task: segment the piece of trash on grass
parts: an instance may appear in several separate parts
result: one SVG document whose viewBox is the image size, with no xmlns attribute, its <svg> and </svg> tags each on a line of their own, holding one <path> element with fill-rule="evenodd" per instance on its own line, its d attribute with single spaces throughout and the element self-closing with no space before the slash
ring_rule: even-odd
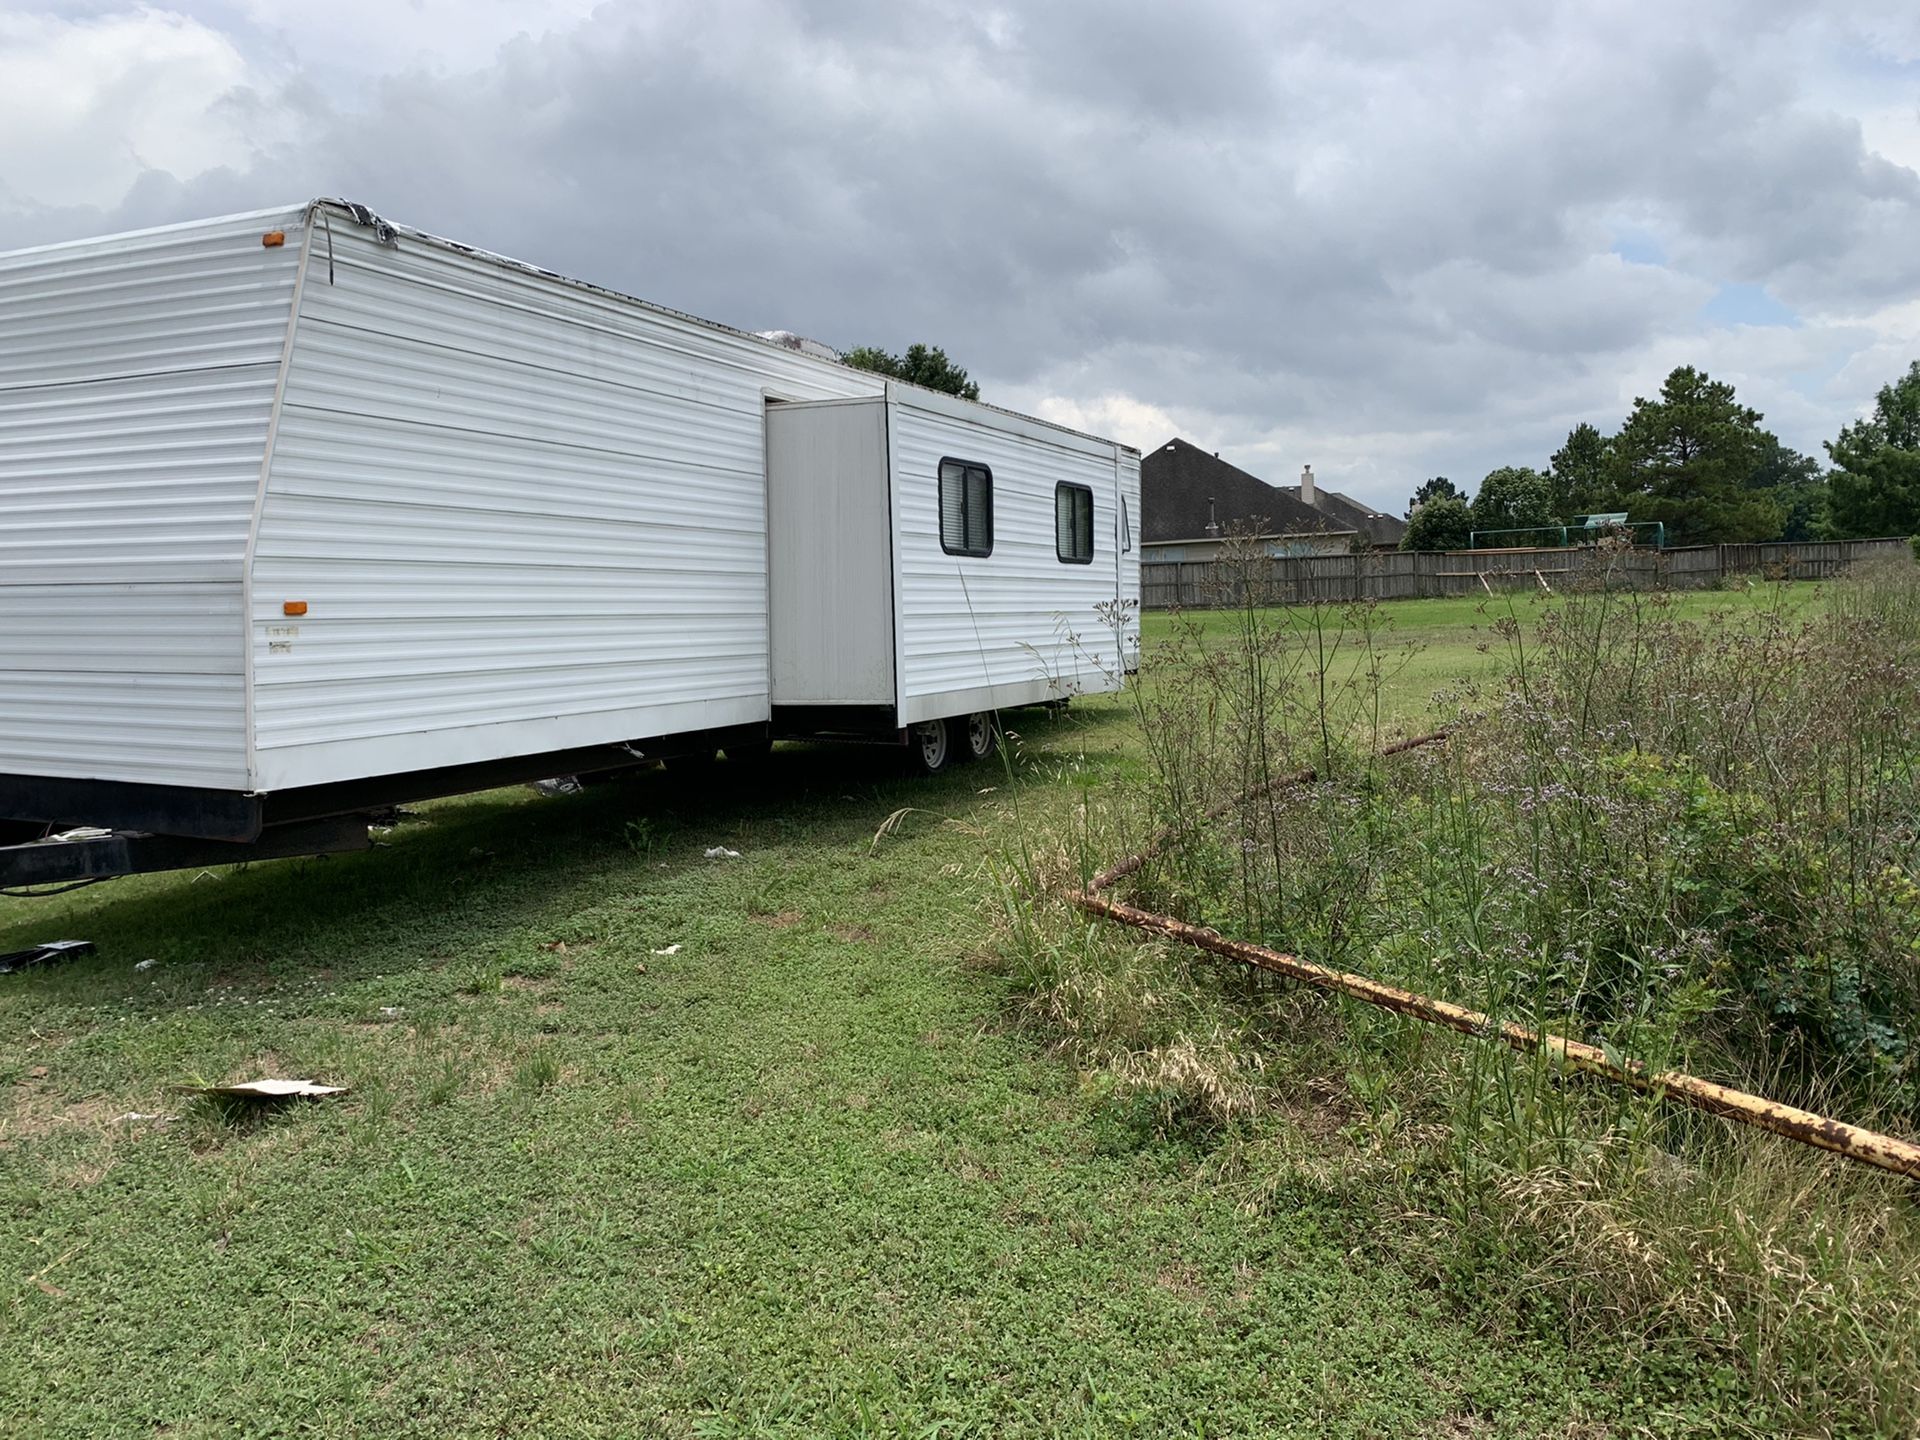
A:
<svg viewBox="0 0 1920 1440">
<path fill-rule="evenodd" d="M 171 1121 L 177 1117 L 171 1115 L 156 1113 L 128 1112 L 118 1117 L 116 1123 L 125 1124 L 132 1124 L 152 1122 L 165 1123 Z"/>
<path fill-rule="evenodd" d="M 36 1065 L 29 1069 L 27 1073 L 28 1078 L 33 1079 L 42 1079 L 47 1077 L 50 1072 L 48 1067 L 44 1065 Z"/>
<path fill-rule="evenodd" d="M 150 970 L 156 967 L 158 963 L 157 959 L 151 958 L 138 961 L 133 967 L 134 971 L 142 972 Z"/>
<path fill-rule="evenodd" d="M 533 781 L 531 787 L 543 795 L 551 797 L 577 794 L 582 792 L 583 787 L 576 776 L 566 775 Z"/>
<path fill-rule="evenodd" d="M 679 943 L 674 943 L 664 948 L 651 950 L 650 953 L 656 956 L 671 956 L 677 954 L 682 947 Z"/>
<path fill-rule="evenodd" d="M 47 942 L 21 950 L 0 954 L 0 975 L 92 954 L 96 948 L 93 942 L 82 940 L 63 940 Z"/>
<path fill-rule="evenodd" d="M 171 1087 L 175 1093 L 213 1095 L 255 1100 L 280 1100 L 294 1098 L 323 1098 L 347 1093 L 348 1087 L 323 1085 L 312 1081 L 266 1078 L 258 1080 L 219 1085 L 182 1085 Z"/>
<path fill-rule="evenodd" d="M 396 1006 L 383 1006 L 378 1008 L 381 1016 L 388 1019 L 398 1018 L 402 1013 L 402 1007 Z"/>
<path fill-rule="evenodd" d="M 705 850 L 705 858 L 711 859 L 730 858 L 741 858 L 741 853 L 737 851 L 724 846 L 715 846 Z"/>
</svg>

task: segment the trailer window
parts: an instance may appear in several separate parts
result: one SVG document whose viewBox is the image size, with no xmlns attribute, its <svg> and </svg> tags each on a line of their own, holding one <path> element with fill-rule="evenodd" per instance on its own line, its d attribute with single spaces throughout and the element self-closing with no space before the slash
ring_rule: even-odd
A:
<svg viewBox="0 0 1920 1440">
<path fill-rule="evenodd" d="M 950 555 L 984 557 L 991 554 L 993 545 L 992 501 L 992 478 L 989 466 L 948 458 L 941 461 L 939 469 L 940 530 L 942 549 Z"/>
<path fill-rule="evenodd" d="M 1091 563 L 1094 552 L 1093 525 L 1093 492 L 1089 487 L 1065 483 L 1056 485 L 1056 551 L 1058 559 L 1065 563 Z"/>
</svg>

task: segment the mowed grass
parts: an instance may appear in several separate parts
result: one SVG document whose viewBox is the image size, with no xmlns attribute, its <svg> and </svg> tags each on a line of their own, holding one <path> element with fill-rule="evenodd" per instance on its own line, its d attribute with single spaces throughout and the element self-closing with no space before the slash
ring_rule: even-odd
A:
<svg viewBox="0 0 1920 1440">
<path fill-rule="evenodd" d="M 988 971 L 990 862 L 1065 813 L 1081 790 L 1134 772 L 1125 705 L 1092 699 L 1063 719 L 1018 714 L 1020 760 L 908 782 L 885 752 L 784 746 L 765 770 L 706 782 L 650 774 L 631 784 L 551 800 L 522 789 L 425 807 L 372 854 L 117 882 L 49 901 L 0 900 L 0 950 L 64 936 L 96 941 L 96 957 L 0 978 L 0 1414 L 16 1434 L 1530 1435 L 1717 1427 L 1617 1357 L 1453 1306 L 1420 1267 L 1401 1264 L 1365 1197 L 1323 1180 L 1249 1214 L 1210 1180 L 1209 1155 L 1134 1121 L 1008 1016 L 1006 982 Z M 256 1116 L 171 1093 L 171 1085 L 263 1073 L 351 1085 L 348 1096 Z M 1486 615 L 1405 605 L 1395 623 L 1441 637 L 1433 674 L 1401 682 L 1411 714 L 1423 685 L 1477 662 Z M 876 844 L 887 816 L 916 807 Z"/>
<path fill-rule="evenodd" d="M 1364 610 L 1381 668 L 1382 720 L 1406 729 L 1433 715 L 1436 695 L 1494 681 L 1504 672 L 1508 642 L 1494 628 L 1503 619 L 1517 622 L 1523 640 L 1556 596 L 1542 591 L 1514 590 L 1471 596 L 1388 602 L 1356 608 L 1344 621 L 1340 607 L 1261 612 L 1272 622 L 1301 634 L 1318 625 L 1332 650 L 1329 673 L 1343 676 L 1362 662 L 1363 640 L 1357 618 Z M 1809 582 L 1781 583 L 1755 581 L 1720 590 L 1674 592 L 1665 597 L 1677 618 L 1705 621 L 1722 614 L 1734 615 L 1779 606 L 1798 616 L 1820 603 L 1821 585 Z M 1146 613 L 1142 640 L 1149 650 L 1183 631 L 1223 644 L 1244 620 L 1243 612 L 1217 609 Z"/>
</svg>

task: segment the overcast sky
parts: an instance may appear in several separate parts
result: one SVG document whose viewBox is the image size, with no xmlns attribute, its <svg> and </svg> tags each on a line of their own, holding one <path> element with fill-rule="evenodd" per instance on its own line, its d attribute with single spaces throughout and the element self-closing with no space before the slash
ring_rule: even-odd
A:
<svg viewBox="0 0 1920 1440">
<path fill-rule="evenodd" d="M 1430 3 L 912 3 L 908 0 L 703 0 L 592 4 L 585 0 L 201 0 L 172 7 L 0 0 L 0 249 L 333 194 L 360 201 L 394 218 L 749 329 L 788 328 L 836 345 L 938 343 L 972 372 L 989 399 L 1149 447 L 1177 433 L 1279 483 L 1311 461 L 1322 481 L 1397 511 L 1428 474 L 1472 483 L 1498 463 L 1542 464 L 1579 419 L 1611 428 L 1679 362 L 1732 381 L 1786 442 L 1812 453 L 1920 352 L 1920 4 Z"/>
</svg>

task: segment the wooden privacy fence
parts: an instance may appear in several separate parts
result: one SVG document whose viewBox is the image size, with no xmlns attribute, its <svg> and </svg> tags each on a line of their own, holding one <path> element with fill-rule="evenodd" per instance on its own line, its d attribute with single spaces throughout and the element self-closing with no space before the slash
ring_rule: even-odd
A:
<svg viewBox="0 0 1920 1440">
<path fill-rule="evenodd" d="M 1583 581 L 1647 588 L 1712 588 L 1731 578 L 1754 576 L 1800 579 L 1832 579 L 1860 561 L 1881 556 L 1913 556 L 1905 538 L 1842 541 L 1707 545 L 1664 549 L 1560 548 L 1450 552 L 1373 551 L 1347 555 L 1225 558 L 1200 562 L 1142 563 L 1142 605 L 1148 609 L 1200 608 L 1241 605 L 1251 596 L 1259 604 L 1293 604 L 1485 594 L 1489 588 L 1559 589 Z"/>
</svg>

